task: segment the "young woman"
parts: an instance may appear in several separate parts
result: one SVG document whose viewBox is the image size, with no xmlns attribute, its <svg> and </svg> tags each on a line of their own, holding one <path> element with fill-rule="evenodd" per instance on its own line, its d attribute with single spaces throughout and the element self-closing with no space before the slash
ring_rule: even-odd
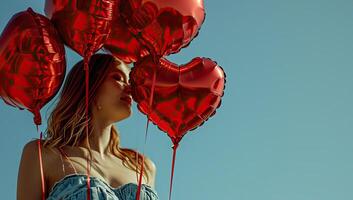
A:
<svg viewBox="0 0 353 200">
<path fill-rule="evenodd" d="M 45 138 L 42 142 L 42 156 L 45 185 L 45 196 L 47 200 L 61 199 L 68 200 L 87 200 L 87 160 L 91 155 L 90 170 L 90 192 L 92 200 L 134 200 L 137 189 L 138 175 L 142 161 L 142 155 L 133 150 L 120 147 L 120 140 L 118 132 L 114 124 L 130 116 L 132 99 L 128 81 L 130 69 L 127 65 L 112 56 L 104 54 L 94 54 L 90 61 L 89 82 L 89 113 L 88 117 L 89 129 L 88 138 L 85 129 L 86 124 L 85 111 L 85 74 L 83 61 L 78 62 L 72 69 L 68 75 L 57 103 L 49 118 Z M 17 188 L 17 200 L 39 200 L 42 196 L 40 164 L 37 141 L 31 141 L 24 146 L 19 169 Z M 153 161 L 144 157 L 144 174 L 141 189 L 141 197 L 145 200 L 154 200 L 158 199 L 154 186 L 156 171 Z"/>
</svg>

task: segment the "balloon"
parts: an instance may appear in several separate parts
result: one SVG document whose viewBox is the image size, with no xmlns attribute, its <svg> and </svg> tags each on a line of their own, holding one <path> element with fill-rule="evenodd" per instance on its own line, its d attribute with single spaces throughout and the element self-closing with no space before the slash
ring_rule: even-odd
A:
<svg viewBox="0 0 353 200">
<path fill-rule="evenodd" d="M 65 55 L 65 49 L 55 28 L 47 18 L 34 12 L 30 7 L 27 11 L 19 12 L 12 17 L 3 31 L 0 37 L 0 95 L 5 103 L 20 109 L 27 109 L 35 115 L 34 120 L 37 125 L 41 124 L 41 117 L 39 112 L 42 107 L 55 96 L 61 85 L 65 75 L 66 66 Z"/>
<path fill-rule="evenodd" d="M 195 58 L 190 62 L 184 65 L 179 66 L 169 61 L 164 58 L 160 59 L 159 64 L 154 64 L 152 56 L 149 56 L 135 63 L 130 75 L 130 81 L 132 89 L 132 93 L 133 99 L 137 102 L 139 110 L 148 116 L 151 121 L 155 124 L 163 131 L 167 133 L 172 140 L 176 145 L 188 131 L 196 128 L 214 114 L 216 110 L 221 104 L 221 99 L 225 86 L 225 74 L 222 68 L 215 62 L 208 58 Z M 150 77 L 155 77 L 153 101 L 150 108 L 149 100 L 153 78 Z"/>
<path fill-rule="evenodd" d="M 126 27 L 127 27 L 120 14 L 119 5 L 115 6 L 113 20 L 112 24 L 112 28 L 108 39 L 104 45 L 104 49 L 108 51 L 113 55 L 118 58 L 127 63 L 135 62 L 142 57 L 149 54 L 147 50 L 134 36 Z"/>
<path fill-rule="evenodd" d="M 204 20 L 205 16 L 203 0 L 154 0 L 126 0 L 121 5 L 121 13 L 130 31 L 147 46 L 153 55 L 160 57 L 168 55 L 180 51 L 181 48 L 187 46 L 197 34 Z"/>
<path fill-rule="evenodd" d="M 71 48 L 82 56 L 89 56 L 100 49 L 102 47 L 108 36 L 111 28 L 111 22 L 113 13 L 113 9 L 117 0 L 46 0 L 45 5 L 45 13 L 51 20 L 58 30 L 65 43 Z"/>
<path fill-rule="evenodd" d="M 113 10 L 115 5 L 118 0 L 46 0 L 45 8 L 45 12 L 55 25 L 64 41 L 67 45 L 79 54 L 84 57 L 85 83 L 85 114 L 86 124 L 85 131 L 88 138 L 89 130 L 88 126 L 89 94 L 89 61 L 91 56 L 103 46 L 107 39 L 111 29 L 111 23 L 113 15 Z M 90 198 L 91 189 L 90 188 L 90 175 L 89 167 L 87 167 L 87 197 Z"/>
</svg>

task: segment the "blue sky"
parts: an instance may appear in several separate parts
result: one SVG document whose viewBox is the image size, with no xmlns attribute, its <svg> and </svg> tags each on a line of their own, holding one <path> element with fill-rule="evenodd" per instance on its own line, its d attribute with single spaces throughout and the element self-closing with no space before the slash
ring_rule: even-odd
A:
<svg viewBox="0 0 353 200">
<path fill-rule="evenodd" d="M 173 200 L 197 199 L 280 200 L 346 200 L 353 199 L 353 108 L 353 38 L 353 2 L 346 0 L 306 0 L 288 1 L 270 0 L 266 1 L 254 0 L 214 1 L 205 0 L 206 19 L 197 38 L 186 49 L 168 58 L 179 64 L 184 64 L 196 56 L 209 57 L 218 62 L 227 73 L 227 84 L 222 103 L 216 114 L 202 126 L 186 135 L 180 144 L 177 154 L 173 193 Z M 3 199 L 15 199 L 17 172 L 23 145 L 31 139 L 38 137 L 29 112 L 12 108 L 0 102 L 0 156 L 3 161 L 0 166 L 0 191 Z M 168 198 L 172 151 L 170 138 L 151 124 L 145 152 L 157 165 L 156 188 L 162 200 Z M 142 150 L 146 117 L 138 112 L 134 103 L 134 113 L 132 117 L 118 124 L 123 146 Z M 2 30 L 12 15 L 31 6 L 36 12 L 43 13 L 44 2 L 31 0 L 13 0 L 0 3 L 0 26 Z M 71 51 L 67 50 L 68 69 L 81 58 Z M 42 117 L 46 119 L 49 107 L 42 108 Z M 41 129 L 46 129 L 44 123 Z"/>
</svg>

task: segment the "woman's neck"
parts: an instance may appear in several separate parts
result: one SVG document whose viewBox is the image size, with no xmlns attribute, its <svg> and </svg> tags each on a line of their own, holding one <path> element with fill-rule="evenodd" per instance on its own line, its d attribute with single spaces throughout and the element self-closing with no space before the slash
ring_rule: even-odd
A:
<svg viewBox="0 0 353 200">
<path fill-rule="evenodd" d="M 92 150 L 93 151 L 97 152 L 97 153 L 101 159 L 104 159 L 108 154 L 109 156 L 110 150 L 109 145 L 111 137 L 111 131 L 113 124 L 109 124 L 101 123 L 98 122 L 93 120 L 93 129 L 91 134 L 88 139 L 90 140 L 88 142 L 86 138 L 82 146 L 83 146 Z"/>
</svg>

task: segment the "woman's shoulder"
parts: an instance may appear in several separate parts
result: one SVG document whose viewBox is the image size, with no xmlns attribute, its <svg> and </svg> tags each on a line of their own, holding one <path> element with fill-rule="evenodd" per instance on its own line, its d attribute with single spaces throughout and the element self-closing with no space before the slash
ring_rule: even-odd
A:
<svg viewBox="0 0 353 200">
<path fill-rule="evenodd" d="M 33 139 L 35 140 L 32 140 L 26 143 L 23 148 L 22 152 L 22 156 L 23 158 L 30 157 L 34 160 L 38 157 L 39 147 L 38 149 L 38 144 L 39 140 L 37 139 Z M 44 150 L 43 147 L 42 149 Z"/>
<path fill-rule="evenodd" d="M 151 172 L 151 173 L 155 173 L 156 169 L 157 169 L 155 164 L 153 160 L 148 156 L 144 154 L 143 154 L 140 152 L 133 149 L 128 148 L 124 148 L 122 149 L 127 150 L 131 152 L 138 153 L 138 155 L 143 156 L 144 158 L 144 160 L 148 166 L 148 167 Z"/>
<path fill-rule="evenodd" d="M 25 144 L 23 148 L 19 167 L 17 183 L 17 199 L 39 199 L 41 194 L 40 187 L 37 186 L 41 184 L 41 177 L 40 172 L 38 169 L 39 164 L 38 163 L 38 151 L 35 139 L 34 141 L 29 142 Z"/>
<path fill-rule="evenodd" d="M 150 158 L 146 156 L 145 157 L 146 163 L 147 163 L 149 167 L 151 172 L 154 173 L 155 173 L 157 169 L 155 164 L 153 160 Z"/>
<path fill-rule="evenodd" d="M 29 194 L 29 196 L 37 196 L 32 199 L 39 199 L 41 192 L 40 187 L 37 186 L 41 184 L 41 178 L 43 174 L 41 172 L 40 163 L 42 163 L 43 170 L 44 174 L 44 179 L 46 183 L 55 172 L 56 171 L 52 169 L 57 169 L 57 164 L 55 167 L 55 163 L 57 159 L 58 159 L 55 152 L 52 148 L 43 146 L 44 140 L 34 139 L 35 140 L 28 141 L 23 147 L 20 163 L 18 174 L 18 182 L 17 180 L 18 193 L 21 197 L 21 199 L 27 199 L 26 195 Z M 46 190 L 49 188 L 45 188 Z"/>
<path fill-rule="evenodd" d="M 36 140 L 32 140 L 28 142 L 24 145 L 22 152 L 21 161 L 22 159 L 22 164 L 27 165 L 24 167 L 28 167 L 29 165 L 33 165 L 34 163 L 38 161 L 38 147 L 37 142 Z"/>
<path fill-rule="evenodd" d="M 45 154 L 43 153 L 47 153 L 49 154 L 54 152 L 54 149 L 52 148 L 43 146 L 43 144 L 45 141 L 46 140 L 33 139 L 26 143 L 23 148 L 23 154 L 32 154 L 33 157 L 35 155 L 32 153 L 37 153 L 37 156 L 40 149 L 41 150 L 43 155 Z M 40 145 L 39 143 L 40 141 Z"/>
<path fill-rule="evenodd" d="M 150 175 L 152 176 L 153 182 L 154 182 L 155 176 L 156 178 L 156 173 L 157 169 L 156 164 L 154 162 L 149 156 L 145 155 L 144 154 L 144 159 L 147 166 L 147 170 Z M 151 183 L 153 184 L 155 183 L 153 183 Z"/>
<path fill-rule="evenodd" d="M 57 153 L 55 149 L 48 147 L 43 146 L 43 144 L 45 140 L 41 140 L 41 144 L 39 147 L 39 139 L 33 139 L 35 140 L 28 141 L 24 146 L 22 151 L 22 155 L 21 160 L 25 160 L 24 164 L 29 165 L 38 165 L 40 158 L 39 156 L 41 156 L 43 163 L 43 167 L 47 167 L 53 160 L 57 160 Z"/>
<path fill-rule="evenodd" d="M 144 161 L 147 166 L 146 172 L 149 174 L 149 178 L 147 184 L 151 186 L 153 189 L 155 186 L 155 182 L 157 170 L 156 164 L 154 162 L 150 157 L 145 154 L 142 156 L 144 157 Z M 143 155 L 139 152 L 137 152 L 141 155 Z"/>
</svg>

